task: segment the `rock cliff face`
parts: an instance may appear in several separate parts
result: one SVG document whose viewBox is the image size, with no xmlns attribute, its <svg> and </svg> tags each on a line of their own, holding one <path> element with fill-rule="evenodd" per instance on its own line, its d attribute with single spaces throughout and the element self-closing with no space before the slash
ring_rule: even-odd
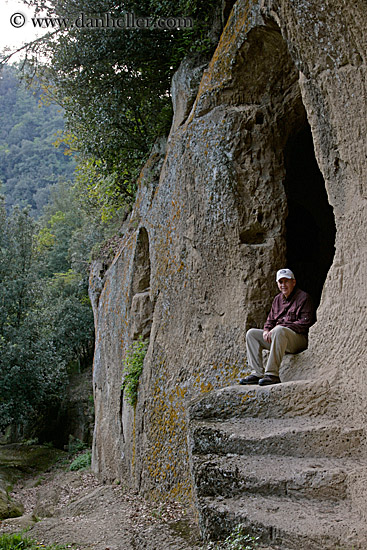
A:
<svg viewBox="0 0 367 550">
<path fill-rule="evenodd" d="M 189 456 L 196 443 L 188 442 L 188 402 L 234 383 L 247 372 L 244 339 L 245 329 L 262 324 L 276 290 L 274 272 L 285 265 L 294 269 L 301 288 L 310 292 L 318 305 L 317 323 L 311 328 L 309 350 L 295 357 L 288 357 L 281 372 L 282 381 L 307 380 L 328 389 L 313 410 L 307 390 L 289 402 L 313 415 L 322 414 L 324 406 L 341 423 L 364 425 L 367 416 L 364 403 L 367 390 L 365 362 L 367 259 L 366 232 L 367 179 L 366 4 L 362 0 L 347 4 L 341 0 L 266 0 L 260 2 L 237 0 L 214 55 L 205 68 L 201 59 L 184 64 L 174 82 L 176 113 L 168 142 L 159 144 L 142 173 L 138 197 L 116 257 L 106 273 L 102 264 L 94 263 L 89 284 L 96 322 L 94 381 L 96 416 L 93 456 L 93 469 L 106 479 L 118 478 L 145 494 L 191 500 L 194 496 Z M 123 361 L 127 348 L 140 334 L 150 338 L 135 409 L 125 402 L 121 388 Z M 367 515 L 363 494 L 364 474 L 359 470 L 353 476 L 353 501 L 362 517 Z M 358 432 L 358 453 L 363 451 L 364 433 Z M 194 86 L 203 70 L 199 88 Z"/>
</svg>

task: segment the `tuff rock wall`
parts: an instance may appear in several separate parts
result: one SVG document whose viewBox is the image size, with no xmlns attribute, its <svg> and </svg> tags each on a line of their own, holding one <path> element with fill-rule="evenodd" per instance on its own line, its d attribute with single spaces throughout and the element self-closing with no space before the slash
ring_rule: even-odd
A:
<svg viewBox="0 0 367 550">
<path fill-rule="evenodd" d="M 327 378 L 333 389 L 330 399 L 337 399 L 342 416 L 365 421 L 366 372 L 367 198 L 367 97 L 366 93 L 367 5 L 363 0 L 347 3 L 342 0 L 270 0 L 261 2 L 237 0 L 214 55 L 207 66 L 200 57 L 184 62 L 173 82 L 175 117 L 168 142 L 159 144 L 142 172 L 137 202 L 125 228 L 118 254 L 106 272 L 101 261 L 92 266 L 90 289 L 96 324 L 94 383 L 96 417 L 92 467 L 105 479 L 117 479 L 151 497 L 176 497 L 191 500 L 192 488 L 188 462 L 186 409 L 190 399 L 220 387 L 235 384 L 246 371 L 244 329 L 262 324 L 276 290 L 273 272 L 293 260 L 303 287 L 316 292 L 318 322 L 311 328 L 309 350 L 287 360 L 281 374 L 282 380 Z M 123 360 L 129 344 L 141 334 L 150 339 L 135 410 L 126 401 L 121 390 Z M 299 218 L 304 232 L 291 243 L 287 221 L 294 203 L 302 206 L 292 214 L 307 213 Z M 296 141 L 301 133 L 308 132 L 309 140 Z M 286 160 L 291 149 L 293 170 Z M 304 155 L 311 142 L 312 154 Z M 306 173 L 312 161 L 316 167 Z"/>
</svg>

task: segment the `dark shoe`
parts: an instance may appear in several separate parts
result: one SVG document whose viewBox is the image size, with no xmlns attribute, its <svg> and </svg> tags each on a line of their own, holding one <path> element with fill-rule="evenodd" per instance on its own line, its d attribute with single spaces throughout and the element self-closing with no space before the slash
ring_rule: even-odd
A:
<svg viewBox="0 0 367 550">
<path fill-rule="evenodd" d="M 257 376 L 251 374 L 246 377 L 240 380 L 239 383 L 239 384 L 244 385 L 249 385 L 258 384 L 260 379 L 261 378 Z"/>
<path fill-rule="evenodd" d="M 270 385 L 274 384 L 281 383 L 280 377 L 268 374 L 265 374 L 263 378 L 260 379 L 258 383 L 259 383 L 260 386 Z"/>
</svg>

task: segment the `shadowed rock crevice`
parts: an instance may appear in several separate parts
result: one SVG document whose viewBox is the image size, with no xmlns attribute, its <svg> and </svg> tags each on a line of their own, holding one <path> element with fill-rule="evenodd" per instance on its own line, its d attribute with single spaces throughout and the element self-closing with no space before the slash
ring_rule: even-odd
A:
<svg viewBox="0 0 367 550">
<path fill-rule="evenodd" d="M 333 260 L 335 249 L 334 245 L 336 231 L 333 210 L 328 201 L 324 180 L 316 161 L 311 131 L 307 121 L 301 128 L 289 138 L 284 151 L 286 174 L 284 184 L 287 197 L 288 211 L 286 222 L 287 238 L 287 265 L 294 270 L 300 287 L 310 293 L 316 305 L 319 303 L 324 282 Z"/>
<path fill-rule="evenodd" d="M 240 239 L 241 243 L 246 244 L 260 244 L 264 243 L 266 236 L 266 231 L 262 228 L 260 224 L 256 223 L 253 226 L 240 232 Z"/>
</svg>

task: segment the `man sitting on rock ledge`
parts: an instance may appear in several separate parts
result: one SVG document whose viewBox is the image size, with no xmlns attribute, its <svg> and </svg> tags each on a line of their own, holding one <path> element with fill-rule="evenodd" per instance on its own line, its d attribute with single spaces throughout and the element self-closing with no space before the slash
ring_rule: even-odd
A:
<svg viewBox="0 0 367 550">
<path fill-rule="evenodd" d="M 258 384 L 262 386 L 280 383 L 279 370 L 282 359 L 285 353 L 299 353 L 307 348 L 309 327 L 315 322 L 314 311 L 311 297 L 296 286 L 295 276 L 290 269 L 280 269 L 275 276 L 280 292 L 275 298 L 263 329 L 250 328 L 246 335 L 247 361 L 252 370 L 250 375 L 240 380 L 240 384 Z M 264 374 L 262 358 L 262 349 L 269 349 L 270 353 Z"/>
</svg>

